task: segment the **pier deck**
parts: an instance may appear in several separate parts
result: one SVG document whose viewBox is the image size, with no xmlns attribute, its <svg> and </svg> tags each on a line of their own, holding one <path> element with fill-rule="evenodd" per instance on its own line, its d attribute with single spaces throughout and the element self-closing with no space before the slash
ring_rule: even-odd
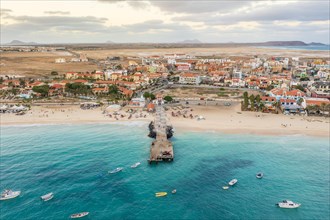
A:
<svg viewBox="0 0 330 220">
<path fill-rule="evenodd" d="M 166 112 L 162 106 L 157 106 L 156 109 L 156 114 L 154 122 L 155 127 L 156 131 L 156 138 L 152 143 L 150 149 L 150 156 L 149 163 L 153 162 L 166 161 L 172 161 L 174 157 L 173 146 L 171 142 L 167 138 L 166 130 L 168 121 L 166 116 Z"/>
</svg>

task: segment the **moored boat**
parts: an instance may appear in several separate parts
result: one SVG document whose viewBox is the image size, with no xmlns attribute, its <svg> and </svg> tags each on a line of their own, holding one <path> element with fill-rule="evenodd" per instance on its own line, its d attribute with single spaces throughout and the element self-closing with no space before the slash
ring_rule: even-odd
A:
<svg viewBox="0 0 330 220">
<path fill-rule="evenodd" d="M 131 168 L 135 168 L 139 166 L 141 163 L 139 162 L 136 163 L 131 166 Z"/>
<path fill-rule="evenodd" d="M 264 174 L 260 172 L 256 174 L 256 178 L 260 179 L 264 177 L 263 176 Z"/>
<path fill-rule="evenodd" d="M 70 218 L 80 218 L 88 215 L 90 213 L 88 212 L 80 212 L 82 213 L 78 213 L 70 215 Z"/>
<path fill-rule="evenodd" d="M 229 186 L 223 186 L 222 188 L 225 190 L 229 189 Z"/>
<path fill-rule="evenodd" d="M 228 184 L 231 186 L 235 185 L 238 181 L 237 179 L 232 179 L 234 180 L 231 180 Z"/>
<path fill-rule="evenodd" d="M 293 201 L 287 200 L 283 200 L 283 201 L 276 204 L 278 207 L 283 208 L 297 208 L 302 204 L 291 202 Z"/>
<path fill-rule="evenodd" d="M 21 192 L 22 191 L 13 191 L 9 189 L 10 190 L 4 190 L 0 197 L 0 200 L 6 200 L 15 198 L 19 196 Z"/>
<path fill-rule="evenodd" d="M 158 192 L 154 194 L 156 195 L 154 196 L 158 197 L 162 197 L 167 195 L 167 192 Z"/>
<path fill-rule="evenodd" d="M 49 193 L 45 195 L 41 196 L 41 199 L 45 201 L 47 201 L 51 200 L 54 196 L 52 192 L 50 193 Z"/>
<path fill-rule="evenodd" d="M 108 172 L 108 173 L 113 174 L 121 171 L 124 169 L 121 167 L 119 167 L 113 170 Z"/>
<path fill-rule="evenodd" d="M 175 189 L 174 189 L 172 190 L 172 194 L 174 194 L 178 191 Z"/>
</svg>

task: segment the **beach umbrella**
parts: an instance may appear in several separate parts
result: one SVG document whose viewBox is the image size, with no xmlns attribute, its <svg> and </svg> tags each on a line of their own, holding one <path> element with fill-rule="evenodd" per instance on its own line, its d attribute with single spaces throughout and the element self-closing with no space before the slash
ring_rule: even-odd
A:
<svg viewBox="0 0 330 220">
<path fill-rule="evenodd" d="M 0 110 L 7 110 L 8 108 L 8 106 L 6 105 L 2 105 L 0 108 Z"/>
</svg>

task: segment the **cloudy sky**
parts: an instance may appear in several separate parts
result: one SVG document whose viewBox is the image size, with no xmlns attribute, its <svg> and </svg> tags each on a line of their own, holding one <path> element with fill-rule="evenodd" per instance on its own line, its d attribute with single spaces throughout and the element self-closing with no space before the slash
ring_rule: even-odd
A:
<svg viewBox="0 0 330 220">
<path fill-rule="evenodd" d="M 1 43 L 7 43 L 13 40 L 30 41 L 42 43 L 100 43 L 111 41 L 119 43 L 126 42 L 177 42 L 185 40 L 197 39 L 205 43 L 242 42 L 258 42 L 282 40 L 299 40 L 307 42 L 316 42 L 329 43 L 329 14 L 330 6 L 328 0 L 317 1 L 299 0 L 286 0 L 254 1 L 250 0 L 238 1 L 233 0 L 229 1 L 217 0 L 219 1 L 177 0 L 168 1 L 162 0 L 156 1 L 152 0 L 146 1 L 102 0 L 38 0 L 34 1 L 26 0 L 1 0 Z"/>
</svg>

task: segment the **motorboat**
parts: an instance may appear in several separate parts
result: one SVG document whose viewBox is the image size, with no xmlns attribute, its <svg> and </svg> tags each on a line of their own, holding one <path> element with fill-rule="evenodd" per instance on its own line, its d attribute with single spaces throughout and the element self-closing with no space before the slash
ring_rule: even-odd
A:
<svg viewBox="0 0 330 220">
<path fill-rule="evenodd" d="M 121 167 L 119 167 L 111 171 L 108 172 L 111 174 L 113 174 L 121 171 L 124 169 Z"/>
<path fill-rule="evenodd" d="M 49 193 L 45 195 L 41 196 L 41 199 L 45 201 L 47 201 L 51 200 L 54 196 L 52 192 L 50 193 Z"/>
<path fill-rule="evenodd" d="M 232 179 L 234 180 L 231 180 L 228 184 L 231 186 L 235 185 L 238 181 L 237 179 Z"/>
<path fill-rule="evenodd" d="M 229 189 L 229 186 L 223 186 L 222 188 L 225 190 Z"/>
<path fill-rule="evenodd" d="M 158 197 L 162 197 L 167 195 L 167 192 L 158 192 L 154 194 L 156 195 L 154 196 Z"/>
<path fill-rule="evenodd" d="M 141 163 L 139 162 L 136 163 L 131 166 L 131 168 L 135 168 L 139 166 Z"/>
<path fill-rule="evenodd" d="M 287 200 L 283 200 L 283 201 L 276 204 L 278 207 L 283 208 L 297 208 L 302 204 L 291 202 L 293 201 Z"/>
<path fill-rule="evenodd" d="M 80 212 L 82 213 L 78 213 L 70 215 L 70 218 L 81 218 L 88 215 L 90 213 L 88 212 Z"/>
<path fill-rule="evenodd" d="M 5 190 L 4 190 L 0 197 L 0 200 L 6 200 L 15 198 L 19 196 L 21 192 L 22 191 L 13 191 L 9 189 Z"/>
<path fill-rule="evenodd" d="M 256 174 L 256 178 L 260 179 L 264 177 L 263 176 L 264 174 L 260 172 Z"/>
<path fill-rule="evenodd" d="M 172 190 L 172 194 L 174 194 L 178 191 L 175 189 L 174 189 Z"/>
</svg>

